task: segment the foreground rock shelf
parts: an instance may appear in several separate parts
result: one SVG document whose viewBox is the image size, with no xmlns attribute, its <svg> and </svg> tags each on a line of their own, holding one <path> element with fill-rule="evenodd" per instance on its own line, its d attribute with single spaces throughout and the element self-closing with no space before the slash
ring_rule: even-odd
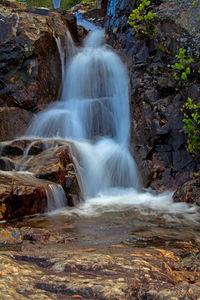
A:
<svg viewBox="0 0 200 300">
<path fill-rule="evenodd" d="M 191 232 L 182 230 L 182 237 L 172 231 L 177 229 L 164 226 L 164 220 L 160 220 L 160 227 L 157 219 L 157 225 L 151 225 L 144 231 L 136 227 L 128 237 L 123 235 L 123 231 L 120 230 L 119 219 L 115 219 L 117 214 L 102 217 L 80 219 L 69 217 L 42 220 L 41 218 L 16 224 L 19 228 L 14 231 L 19 233 L 21 245 L 21 251 L 6 251 L 0 252 L 0 286 L 2 299 L 75 299 L 102 299 L 106 300 L 139 299 L 153 299 L 158 300 L 171 299 L 180 300 L 184 299 L 199 300 L 200 290 L 199 278 L 200 274 L 199 263 L 200 255 L 199 251 L 200 239 L 199 234 L 191 236 Z M 116 230 L 116 220 L 118 220 L 118 238 L 122 242 L 113 241 L 112 230 Z M 101 236 L 98 236 L 99 225 L 101 228 Z M 144 220 L 143 226 L 147 225 Z M 82 232 L 81 227 L 85 228 Z"/>
</svg>

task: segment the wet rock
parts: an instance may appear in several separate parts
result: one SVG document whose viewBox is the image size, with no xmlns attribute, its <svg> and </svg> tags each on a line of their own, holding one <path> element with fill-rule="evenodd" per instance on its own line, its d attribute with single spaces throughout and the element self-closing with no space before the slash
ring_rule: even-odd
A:
<svg viewBox="0 0 200 300">
<path fill-rule="evenodd" d="M 192 203 L 196 204 L 200 206 L 200 176 L 198 173 L 198 177 L 193 179 L 186 182 L 177 189 L 173 196 L 173 200 L 176 202 L 183 202 Z"/>
<path fill-rule="evenodd" d="M 131 246 L 115 245 L 109 248 L 109 254 L 105 253 L 105 249 L 96 248 L 96 253 L 91 252 L 86 249 L 77 249 L 77 244 L 72 245 L 62 249 L 55 250 L 54 246 L 49 244 L 44 244 L 43 248 L 38 249 L 38 244 L 32 245 L 32 248 L 23 249 L 21 255 L 13 255 L 8 253 L 0 256 L 0 279 L 1 295 L 15 293 L 15 298 L 28 288 L 29 293 L 35 297 L 43 299 L 62 299 L 62 297 L 101 299 L 109 300 L 116 299 L 175 299 L 182 300 L 187 295 L 189 299 L 198 299 L 200 289 L 198 284 L 199 270 L 190 266 L 198 264 L 198 257 L 199 250 L 192 244 L 183 244 L 171 249 L 161 247 L 140 248 Z M 181 253 L 184 251 L 178 247 L 183 247 L 187 252 L 186 258 L 181 258 Z M 13 279 L 8 283 L 8 277 Z M 9 290 L 5 289 L 9 284 Z"/>
<path fill-rule="evenodd" d="M 1 155 L 2 157 L 0 161 L 0 169 L 6 171 L 13 171 L 12 176 L 14 177 L 19 175 L 16 171 L 24 170 L 22 171 L 27 171 L 37 178 L 42 180 L 61 185 L 66 195 L 68 205 L 72 206 L 79 202 L 80 190 L 77 178 L 76 172 L 71 153 L 71 144 L 65 141 L 47 140 L 46 141 L 41 139 L 37 140 L 20 140 L 4 142 L 0 144 Z M 23 177 L 27 177 L 25 173 Z"/>
<path fill-rule="evenodd" d="M 49 149 L 45 150 L 36 156 L 34 154 L 31 158 L 30 154 L 32 154 L 31 147 L 30 149 L 28 158 L 27 162 L 23 161 L 23 168 L 34 174 L 38 178 L 43 179 L 54 182 L 60 184 L 63 188 L 67 197 L 67 201 L 68 205 L 75 205 L 78 201 L 80 191 L 76 176 L 76 173 L 73 161 L 71 156 L 70 143 L 62 143 L 61 141 L 59 147 L 50 147 Z M 45 143 L 43 147 L 45 148 Z"/>
<path fill-rule="evenodd" d="M 56 234 L 58 233 L 51 231 L 53 230 L 49 230 L 41 228 L 22 227 L 21 229 L 20 227 L 20 232 L 22 236 L 24 241 L 28 241 L 32 244 L 43 245 L 51 243 L 56 243 L 60 244 L 67 243 L 73 238 L 69 235 L 71 234 L 64 233 L 66 234 Z"/>
<path fill-rule="evenodd" d="M 6 172 L 0 171 L 0 220 L 8 220 L 20 218 L 38 213 L 41 213 L 47 211 L 47 191 L 51 182 L 46 181 L 37 179 L 33 176 L 29 174 L 22 173 Z"/>
<path fill-rule="evenodd" d="M 0 250 L 20 250 L 22 245 L 22 236 L 19 230 L 20 229 L 8 227 L 6 228 L 1 228 L 0 231 Z"/>
<path fill-rule="evenodd" d="M 11 171 L 15 168 L 15 164 L 14 163 L 11 159 L 4 157 L 0 157 L 0 170 L 7 171 Z"/>
</svg>

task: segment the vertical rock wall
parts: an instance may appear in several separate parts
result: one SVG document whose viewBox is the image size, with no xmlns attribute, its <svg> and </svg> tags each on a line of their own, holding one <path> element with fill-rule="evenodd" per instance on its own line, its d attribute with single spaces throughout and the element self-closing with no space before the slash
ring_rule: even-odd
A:
<svg viewBox="0 0 200 300">
<path fill-rule="evenodd" d="M 194 172 L 198 170 L 198 159 L 195 159 L 186 149 L 186 144 L 187 136 L 183 129 L 183 115 L 180 109 L 189 95 L 194 101 L 199 102 L 200 96 L 200 77 L 197 71 L 199 65 L 198 61 L 193 63 L 191 75 L 183 88 L 179 89 L 178 84 L 173 77 L 173 70 L 171 66 L 175 61 L 175 56 L 178 52 L 180 47 L 185 48 L 194 58 L 200 49 L 199 28 L 199 24 L 196 20 L 200 4 L 196 3 L 197 6 L 194 14 L 194 1 L 151 1 L 151 5 L 149 9 L 157 14 L 154 21 L 156 33 L 155 37 L 149 36 L 136 35 L 133 28 L 128 23 L 128 17 L 133 9 L 137 6 L 140 1 L 128 0 L 109 0 L 108 5 L 106 23 L 106 30 L 109 43 L 119 51 L 128 68 L 130 80 L 130 100 L 132 127 L 131 137 L 132 141 L 132 150 L 134 154 L 145 186 L 150 186 L 156 190 L 175 189 L 184 182 L 192 178 Z M 189 19 L 193 27 L 186 25 Z"/>
</svg>

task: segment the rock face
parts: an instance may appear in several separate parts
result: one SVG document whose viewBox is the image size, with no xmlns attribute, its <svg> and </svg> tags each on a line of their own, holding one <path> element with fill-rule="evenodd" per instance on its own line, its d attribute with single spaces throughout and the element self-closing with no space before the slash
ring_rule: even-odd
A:
<svg viewBox="0 0 200 300">
<path fill-rule="evenodd" d="M 132 147 L 145 187 L 150 186 L 154 189 L 159 190 L 166 188 L 174 190 L 181 184 L 192 178 L 192 172 L 197 171 L 197 161 L 186 151 L 186 134 L 183 129 L 183 115 L 180 109 L 187 99 L 187 97 L 191 97 L 194 101 L 198 102 L 200 97 L 200 77 L 197 71 L 199 64 L 197 60 L 191 67 L 192 73 L 188 78 L 183 87 L 179 88 L 178 83 L 173 76 L 173 70 L 170 66 L 176 61 L 175 55 L 179 52 L 180 47 L 185 48 L 191 52 L 191 56 L 195 57 L 200 47 L 199 27 L 200 23 L 196 21 L 199 16 L 199 2 L 189 1 L 151 1 L 151 6 L 150 10 L 157 13 L 155 20 L 156 37 L 136 35 L 133 28 L 127 23 L 128 17 L 133 9 L 139 4 L 136 1 L 110 0 L 108 4 L 106 27 L 109 43 L 119 51 L 121 55 L 127 63 L 130 79 L 130 97 L 132 130 L 131 135 L 133 143 Z M 191 25 L 187 25 L 189 21 Z"/>
<path fill-rule="evenodd" d="M 76 178 L 75 169 L 70 152 L 70 143 L 58 141 L 30 140 L 16 140 L 12 142 L 5 142 L 0 145 L 1 158 L 0 161 L 0 220 L 7 220 L 19 218 L 37 213 L 41 213 L 67 205 L 72 206 L 78 202 L 79 190 L 79 185 Z"/>
<path fill-rule="evenodd" d="M 58 99 L 61 85 L 61 63 L 59 45 L 60 44 L 65 48 L 67 44 L 67 40 L 66 31 L 69 30 L 73 36 L 74 40 L 78 41 L 78 36 L 76 28 L 76 18 L 66 12 L 51 11 L 47 9 L 29 9 L 13 8 L 12 1 L 9 8 L 9 1 L 0 1 L 0 106 L 16 107 L 30 111 L 35 111 L 42 108 L 46 104 Z M 24 123 L 27 123 L 27 114 L 25 112 Z M 7 132 L 0 132 L 2 137 Z M 7 139 L 13 137 L 8 134 Z M 23 115 L 23 111 L 18 115 Z"/>
<path fill-rule="evenodd" d="M 48 186 L 48 182 L 45 183 L 34 180 L 34 177 L 29 175 L 25 176 L 22 174 L 18 174 L 5 172 L 5 173 L 0 172 L 0 200 L 1 198 L 0 207 L 0 220 L 7 220 L 14 219 L 38 213 L 39 212 L 45 212 L 47 206 L 47 202 L 46 189 Z"/>
<path fill-rule="evenodd" d="M 200 176 L 199 176 L 196 178 L 186 182 L 176 190 L 175 194 L 173 195 L 173 199 L 175 202 L 179 202 L 194 203 L 200 206 Z"/>
</svg>

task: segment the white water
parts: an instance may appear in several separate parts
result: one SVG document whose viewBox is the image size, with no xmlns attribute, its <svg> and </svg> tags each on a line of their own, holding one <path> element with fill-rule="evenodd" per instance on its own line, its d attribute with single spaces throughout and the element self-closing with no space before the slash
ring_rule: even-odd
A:
<svg viewBox="0 0 200 300">
<path fill-rule="evenodd" d="M 60 4 L 61 0 L 52 0 L 53 9 L 54 7 L 55 9 L 60 8 Z"/>
<path fill-rule="evenodd" d="M 129 110 L 128 83 L 128 78 L 126 70 L 119 57 L 104 45 L 104 32 L 101 30 L 96 30 L 88 35 L 84 46 L 72 59 L 67 68 L 63 88 L 62 96 L 60 101 L 52 105 L 45 111 L 39 113 L 33 121 L 28 130 L 28 135 L 36 137 L 45 137 L 60 138 L 72 141 L 74 145 L 73 150 L 74 160 L 81 179 L 82 195 L 85 201 L 79 207 L 72 210 L 67 209 L 66 213 L 76 213 L 80 215 L 93 215 L 105 211 L 109 211 L 119 209 L 126 209 L 132 207 L 146 207 L 154 210 L 165 211 L 170 214 L 181 213 L 186 213 L 189 217 L 194 213 L 195 209 L 190 207 L 185 204 L 176 204 L 172 202 L 171 193 L 166 193 L 159 195 L 154 195 L 148 192 L 141 192 L 139 188 L 139 182 L 135 163 L 129 151 L 129 131 L 130 127 Z"/>
<path fill-rule="evenodd" d="M 64 191 L 61 185 L 57 184 L 48 184 L 47 189 L 46 187 L 47 203 L 48 207 L 47 208 L 48 211 L 51 211 L 62 208 L 66 205 L 66 199 Z"/>
</svg>

